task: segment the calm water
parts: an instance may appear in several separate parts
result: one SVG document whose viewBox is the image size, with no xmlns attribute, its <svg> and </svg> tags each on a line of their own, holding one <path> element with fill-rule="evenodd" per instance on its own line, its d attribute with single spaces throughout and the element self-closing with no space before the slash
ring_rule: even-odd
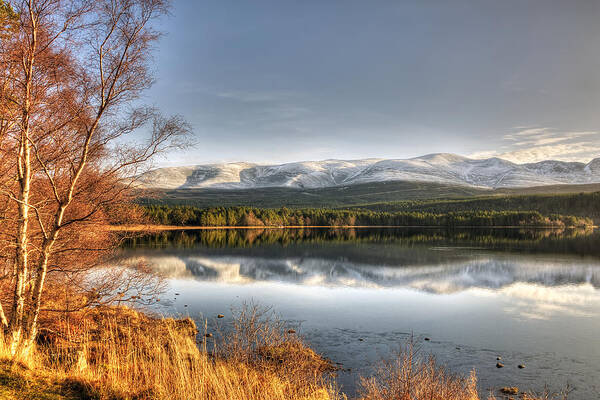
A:
<svg viewBox="0 0 600 400">
<path fill-rule="evenodd" d="M 346 392 L 353 393 L 357 374 L 368 375 L 377 360 L 388 355 L 413 335 L 422 352 L 432 353 L 455 372 L 466 373 L 476 368 L 481 390 L 508 385 L 537 390 L 545 388 L 560 389 L 569 383 L 574 389 L 570 399 L 600 399 L 600 234 L 590 231 L 469 230 L 451 231 L 427 229 L 322 230 L 225 230 L 163 233 L 131 241 L 122 254 L 123 259 L 136 260 L 142 258 L 169 277 L 169 298 L 173 300 L 162 312 L 189 315 L 200 320 L 207 318 L 212 321 L 218 312 L 230 316 L 230 308 L 252 300 L 271 307 L 298 329 L 311 345 L 326 356 L 352 370 L 340 374 L 339 381 Z M 501 356 L 505 367 L 496 369 L 496 356 Z M 526 369 L 518 369 L 517 364 L 526 364 Z"/>
</svg>

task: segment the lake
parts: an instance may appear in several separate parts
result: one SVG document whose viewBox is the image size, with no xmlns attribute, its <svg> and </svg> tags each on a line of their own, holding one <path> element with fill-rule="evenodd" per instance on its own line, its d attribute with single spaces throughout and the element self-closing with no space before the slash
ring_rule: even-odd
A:
<svg viewBox="0 0 600 400">
<path fill-rule="evenodd" d="M 378 359 L 389 356 L 411 338 L 423 354 L 431 353 L 454 372 L 466 374 L 476 368 L 482 395 L 491 389 L 509 385 L 532 390 L 573 388 L 570 399 L 600 399 L 600 233 L 591 230 L 577 231 L 506 229 L 481 229 L 459 230 L 382 228 L 378 229 L 260 229 L 163 232 L 130 240 L 120 255 L 120 261 L 144 260 L 168 277 L 168 300 L 159 311 L 171 315 L 189 315 L 199 321 L 214 323 L 216 314 L 232 315 L 230 309 L 251 301 L 272 307 L 318 351 L 352 371 L 340 372 L 338 381 L 346 393 L 354 394 L 357 375 L 369 375 Z M 504 368 L 496 369 L 496 357 L 501 357 Z"/>
</svg>

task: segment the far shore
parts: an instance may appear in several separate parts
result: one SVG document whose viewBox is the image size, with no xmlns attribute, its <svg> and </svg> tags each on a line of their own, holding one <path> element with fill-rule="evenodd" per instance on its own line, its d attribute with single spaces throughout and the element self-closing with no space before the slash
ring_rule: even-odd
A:
<svg viewBox="0 0 600 400">
<path fill-rule="evenodd" d="M 517 226 L 458 226 L 430 225 L 426 226 L 422 225 L 287 225 L 283 226 L 271 225 L 243 226 L 189 226 L 167 225 L 110 225 L 105 227 L 109 231 L 150 232 L 182 230 L 227 230 L 250 229 L 354 229 L 377 228 L 435 228 L 439 229 L 446 228 L 459 228 L 502 229 L 516 229 L 520 228 L 527 229 L 580 229 L 598 228 L 594 225 L 578 226 L 537 226 L 533 225 Z"/>
</svg>

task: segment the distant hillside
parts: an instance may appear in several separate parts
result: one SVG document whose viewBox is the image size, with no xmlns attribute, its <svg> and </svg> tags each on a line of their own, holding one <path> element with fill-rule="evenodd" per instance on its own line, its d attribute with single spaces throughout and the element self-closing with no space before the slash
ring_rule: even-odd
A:
<svg viewBox="0 0 600 400">
<path fill-rule="evenodd" d="M 518 164 L 498 158 L 480 159 L 472 159 L 453 154 L 441 153 L 406 159 L 375 159 L 310 161 L 271 165 L 261 165 L 242 162 L 162 168 L 147 172 L 139 177 L 139 183 L 143 188 L 164 189 L 209 189 L 238 190 L 272 188 L 312 189 L 342 187 L 379 182 L 424 182 L 484 189 L 511 188 L 519 188 L 550 185 L 600 183 L 600 157 L 587 163 L 548 160 L 534 163 Z"/>
<path fill-rule="evenodd" d="M 237 206 L 248 206 L 274 208 L 285 206 L 294 208 L 309 207 L 326 207 L 330 208 L 354 206 L 378 202 L 391 202 L 404 200 L 442 198 L 460 198 L 493 194 L 491 190 L 435 183 L 415 182 L 377 182 L 349 186 L 312 189 L 282 188 L 270 188 L 225 190 L 221 189 L 193 189 L 159 190 L 153 191 L 153 198 L 147 194 L 143 196 L 142 202 L 146 204 L 183 204 L 204 207 L 222 206 L 226 207 Z"/>
<path fill-rule="evenodd" d="M 537 211 L 545 215 L 552 214 L 560 214 L 591 218 L 600 223 L 600 191 L 591 193 L 551 194 L 519 195 L 499 196 L 500 195 L 460 199 L 418 200 L 394 202 L 382 202 L 361 205 L 356 208 L 380 212 L 419 212 L 432 213 L 492 211 L 500 212 L 505 211 Z"/>
<path fill-rule="evenodd" d="M 461 199 L 477 197 L 490 197 L 527 194 L 545 194 L 586 193 L 600 191 L 600 184 L 580 185 L 561 185 L 514 189 L 488 190 L 462 186 L 420 182 L 377 182 L 343 187 L 312 189 L 277 188 L 247 189 L 243 190 L 201 189 L 155 190 L 152 196 L 147 192 L 142 194 L 142 204 L 182 204 L 203 207 L 217 207 L 248 206 L 274 208 L 285 206 L 294 208 L 315 207 L 340 208 L 385 203 L 390 203 L 413 200 L 450 199 Z"/>
</svg>

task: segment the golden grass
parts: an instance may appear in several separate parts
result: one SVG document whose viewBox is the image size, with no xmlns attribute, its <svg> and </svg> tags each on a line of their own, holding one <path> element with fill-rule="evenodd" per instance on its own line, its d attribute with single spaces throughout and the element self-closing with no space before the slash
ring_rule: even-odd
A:
<svg viewBox="0 0 600 400">
<path fill-rule="evenodd" d="M 257 307 L 244 307 L 236 314 L 228 331 L 203 332 L 200 336 L 192 319 L 155 318 L 124 307 L 113 307 L 95 310 L 60 332 L 46 328 L 41 330 L 37 350 L 24 356 L 12 357 L 0 339 L 0 399 L 38 399 L 61 400 L 87 399 L 110 400 L 142 400 L 146 399 L 173 400 L 343 400 L 347 397 L 335 387 L 335 365 L 317 354 L 271 313 Z M 360 380 L 359 399 L 367 400 L 479 400 L 474 372 L 468 377 L 460 377 L 448 372 L 429 357 L 419 358 L 410 346 L 391 360 L 382 362 L 375 375 Z M 540 397 L 524 395 L 523 400 L 545 400 L 553 398 L 548 394 Z"/>
<path fill-rule="evenodd" d="M 41 338 L 44 343 L 38 346 L 37 351 L 19 360 L 20 370 L 34 372 L 38 382 L 44 382 L 49 374 L 65 391 L 78 392 L 82 398 L 107 399 L 172 399 L 191 400 L 200 399 L 263 400 L 328 400 L 345 398 L 336 391 L 328 374 L 330 364 L 296 338 L 281 332 L 279 338 L 275 338 L 276 328 L 262 326 L 243 352 L 238 345 L 234 358 L 231 348 L 207 350 L 206 342 L 199 348 L 196 342 L 196 327 L 191 319 L 179 320 L 155 318 L 124 308 L 109 308 L 93 313 L 80 322 L 79 326 L 67 335 L 58 335 L 48 331 L 42 331 Z M 7 348 L 0 351 L 0 358 L 9 360 Z M 239 332 L 232 332 L 230 337 L 241 337 Z M 228 343 L 243 343 L 240 339 Z M 262 336 L 268 332 L 270 336 Z"/>
</svg>

